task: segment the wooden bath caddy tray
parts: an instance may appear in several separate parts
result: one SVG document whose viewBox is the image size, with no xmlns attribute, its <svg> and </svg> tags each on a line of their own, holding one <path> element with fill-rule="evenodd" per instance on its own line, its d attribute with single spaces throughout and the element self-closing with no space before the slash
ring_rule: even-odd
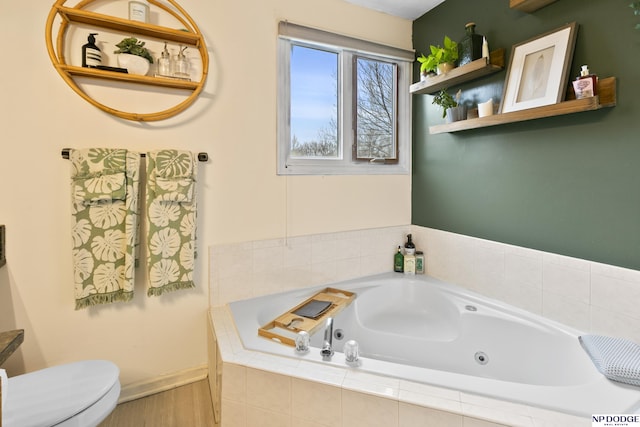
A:
<svg viewBox="0 0 640 427">
<path fill-rule="evenodd" d="M 258 334 L 269 339 L 276 340 L 286 345 L 295 346 L 295 334 L 301 331 L 306 331 L 311 335 L 317 331 L 323 324 L 327 318 L 336 315 L 351 303 L 356 296 L 355 293 L 333 288 L 326 288 L 294 307 L 258 329 Z"/>
</svg>

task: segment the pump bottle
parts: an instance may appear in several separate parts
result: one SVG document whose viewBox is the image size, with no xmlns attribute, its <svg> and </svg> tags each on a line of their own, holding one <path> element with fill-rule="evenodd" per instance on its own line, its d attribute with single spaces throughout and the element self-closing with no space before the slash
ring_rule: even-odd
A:
<svg viewBox="0 0 640 427">
<path fill-rule="evenodd" d="M 88 42 L 82 46 L 82 67 L 94 68 L 101 65 L 102 59 L 102 55 L 100 50 L 95 43 L 95 36 L 98 33 L 91 33 L 88 37 Z"/>
<path fill-rule="evenodd" d="M 580 74 L 573 83 L 574 91 L 577 99 L 592 97 L 597 95 L 597 76 L 594 74 L 590 74 L 590 72 L 587 65 L 582 65 Z"/>
</svg>

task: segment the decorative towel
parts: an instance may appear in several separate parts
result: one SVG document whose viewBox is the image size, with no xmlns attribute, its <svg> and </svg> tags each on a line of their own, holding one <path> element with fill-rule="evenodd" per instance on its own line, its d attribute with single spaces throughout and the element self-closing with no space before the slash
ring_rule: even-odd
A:
<svg viewBox="0 0 640 427">
<path fill-rule="evenodd" d="M 137 249 L 139 177 L 140 155 L 123 149 L 112 149 L 92 148 L 70 151 L 71 171 L 72 211 L 73 264 L 75 288 L 76 310 L 99 304 L 131 300 L 133 296 L 135 255 Z"/>
<path fill-rule="evenodd" d="M 598 370 L 605 376 L 611 380 L 633 385 L 640 386 L 640 345 L 626 339 L 595 335 L 584 335 L 579 337 L 579 341 L 591 358 Z"/>
<path fill-rule="evenodd" d="M 197 156 L 191 152 L 175 150 L 158 150 L 147 154 L 147 181 L 146 194 L 147 206 L 148 274 L 150 286 L 148 290 L 148 296 L 159 296 L 165 292 L 194 287 L 193 276 L 194 263 L 196 256 L 196 216 L 197 208 L 195 187 L 197 172 Z"/>
</svg>

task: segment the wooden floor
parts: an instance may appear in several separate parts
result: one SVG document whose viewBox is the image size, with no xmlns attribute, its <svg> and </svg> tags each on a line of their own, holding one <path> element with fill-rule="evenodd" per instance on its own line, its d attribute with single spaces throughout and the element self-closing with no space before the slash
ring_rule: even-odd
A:
<svg viewBox="0 0 640 427">
<path fill-rule="evenodd" d="M 99 427 L 210 427 L 215 427 L 208 380 L 206 379 L 194 383 L 136 400 L 119 404 L 106 420 L 101 423 Z"/>
</svg>

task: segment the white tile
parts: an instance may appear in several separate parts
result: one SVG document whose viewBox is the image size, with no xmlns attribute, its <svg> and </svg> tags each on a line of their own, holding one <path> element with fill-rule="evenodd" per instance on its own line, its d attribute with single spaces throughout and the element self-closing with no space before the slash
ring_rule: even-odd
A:
<svg viewBox="0 0 640 427">
<path fill-rule="evenodd" d="M 271 247 L 265 247 L 255 248 L 253 251 L 253 266 L 252 271 L 255 273 L 268 272 L 276 270 L 279 271 L 284 267 L 284 246 L 273 246 Z"/>
<path fill-rule="evenodd" d="M 403 380 L 400 380 L 400 390 L 428 396 L 433 396 L 459 402 L 461 398 L 460 392 L 456 390 L 420 383 Z"/>
<path fill-rule="evenodd" d="M 328 262 L 333 261 L 338 258 L 337 248 L 337 244 L 336 240 L 323 239 L 319 239 L 312 242 L 312 263 L 315 264 Z"/>
<path fill-rule="evenodd" d="M 543 288 L 545 293 L 553 293 L 581 303 L 589 304 L 591 295 L 590 287 L 591 283 L 590 268 L 590 264 L 585 261 L 549 254 L 545 254 L 543 258 Z"/>
<path fill-rule="evenodd" d="M 246 402 L 252 406 L 283 414 L 291 414 L 291 378 L 282 375 L 251 368 L 247 368 L 246 373 Z M 225 380 L 223 376 L 223 385 Z"/>
<path fill-rule="evenodd" d="M 334 427 L 329 424 L 323 424 L 319 423 L 315 420 L 312 419 L 306 414 L 301 417 L 292 417 L 293 426 L 298 427 Z M 341 423 L 333 425 L 337 427 L 341 427 Z"/>
<path fill-rule="evenodd" d="M 376 396 L 397 399 L 399 395 L 399 385 L 400 381 L 397 379 L 366 374 L 360 374 L 349 371 L 346 376 L 342 384 L 343 389 L 345 389 Z"/>
<path fill-rule="evenodd" d="M 501 300 L 509 304 L 536 314 L 542 315 L 543 311 L 543 291 L 541 288 L 526 286 L 520 286 L 513 284 L 509 284 L 506 288 L 502 296 Z"/>
<path fill-rule="evenodd" d="M 504 424 L 500 424 L 484 420 L 476 419 L 477 418 L 464 417 L 463 422 L 463 426 L 466 427 L 509 427 Z"/>
<path fill-rule="evenodd" d="M 390 253 L 366 255 L 361 256 L 360 263 L 361 271 L 364 276 L 369 275 L 384 273 L 393 271 L 393 259 L 394 253 L 392 250 Z"/>
<path fill-rule="evenodd" d="M 638 307 L 640 300 L 640 282 L 629 281 L 597 274 L 592 274 L 592 305 L 630 317 L 640 320 L 640 311 Z"/>
<path fill-rule="evenodd" d="M 238 275 L 226 278 L 221 278 L 217 283 L 219 299 L 219 305 L 226 304 L 230 302 L 249 298 L 253 296 L 253 275 L 249 272 L 238 274 Z"/>
<path fill-rule="evenodd" d="M 506 276 L 506 280 L 509 285 L 518 286 L 524 286 L 534 288 L 542 289 L 543 266 L 541 253 L 533 250 L 518 250 L 513 247 L 508 247 L 506 251 L 505 262 Z"/>
<path fill-rule="evenodd" d="M 247 405 L 246 412 L 247 422 L 247 426 L 254 427 L 291 427 L 292 425 L 290 415 L 272 411 Z"/>
<path fill-rule="evenodd" d="M 534 407 L 530 407 L 529 412 L 532 417 L 535 427 L 591 427 L 592 423 L 589 417 L 580 417 Z"/>
<path fill-rule="evenodd" d="M 623 280 L 635 283 L 640 284 L 640 271 L 636 270 L 628 269 L 611 265 L 599 263 L 591 262 L 591 273 L 595 275 L 607 276 L 611 278 Z"/>
<path fill-rule="evenodd" d="M 617 311 L 611 311 L 592 306 L 591 309 L 591 325 L 590 332 L 597 334 L 604 335 L 626 338 L 635 342 L 640 343 L 640 323 L 637 318 L 627 316 Z"/>
<path fill-rule="evenodd" d="M 399 408 L 399 427 L 422 427 L 426 426 L 459 427 L 463 427 L 463 418 L 461 415 L 452 413 L 405 403 L 400 403 Z"/>
<path fill-rule="evenodd" d="M 505 247 L 501 244 L 485 241 L 476 240 L 473 244 L 473 284 L 467 284 L 475 290 L 489 296 L 499 298 L 504 294 L 506 281 L 505 256 Z"/>
<path fill-rule="evenodd" d="M 346 375 L 345 369 L 325 365 L 316 363 L 301 361 L 300 364 L 300 368 L 296 376 L 301 378 L 336 387 L 341 387 Z"/>
<path fill-rule="evenodd" d="M 488 421 L 492 423 L 501 424 L 514 427 L 535 427 L 532 418 L 527 415 L 522 415 L 497 409 L 465 403 L 463 402 L 462 404 L 465 417 Z"/>
<path fill-rule="evenodd" d="M 341 419 L 342 397 L 341 389 L 338 387 L 297 379 L 292 379 L 292 413 L 294 417 L 311 420 L 315 423 L 321 426 L 334 427 L 342 427 Z"/>
<path fill-rule="evenodd" d="M 224 362 L 223 369 L 222 377 L 223 375 L 222 388 L 222 398 L 236 402 L 242 403 L 246 402 L 246 367 Z"/>
<path fill-rule="evenodd" d="M 407 403 L 446 412 L 458 414 L 462 414 L 462 405 L 459 399 L 451 399 L 446 397 L 446 395 L 438 396 L 440 395 L 422 394 L 414 391 L 400 390 L 399 395 L 399 401 Z"/>
<path fill-rule="evenodd" d="M 224 427 L 248 427 L 246 423 L 246 409 L 244 403 L 240 403 L 228 400 L 223 398 L 221 402 L 221 416 Z"/>
<path fill-rule="evenodd" d="M 429 233 L 428 248 L 426 255 L 428 267 L 428 273 L 435 277 L 448 282 L 465 286 L 472 285 L 473 271 L 473 247 L 469 240 L 457 235 L 436 230 L 433 230 Z"/>
<path fill-rule="evenodd" d="M 543 316 L 583 331 L 589 330 L 590 326 L 590 306 L 582 302 L 573 300 L 558 294 L 547 292 L 543 292 Z"/>
<path fill-rule="evenodd" d="M 354 258 L 338 259 L 335 263 L 335 280 L 340 281 L 347 280 L 355 278 L 362 277 L 362 274 L 359 256 Z"/>
<path fill-rule="evenodd" d="M 264 240 L 252 241 L 252 247 L 254 251 L 267 248 L 282 248 L 285 243 L 285 238 L 279 238 L 277 239 L 270 239 Z"/>
<path fill-rule="evenodd" d="M 240 247 L 248 247 L 248 250 L 244 251 L 229 250 L 222 252 L 216 252 L 213 258 L 214 265 L 211 266 L 217 270 L 217 276 L 220 280 L 238 276 L 252 271 L 253 265 L 253 261 L 252 259 L 253 253 L 251 245 L 237 245 Z"/>
<path fill-rule="evenodd" d="M 284 255 L 284 267 L 295 267 L 311 265 L 311 250 L 312 246 L 310 237 L 306 239 L 294 238 L 292 239 L 288 239 L 286 244 L 283 249 Z"/>
<path fill-rule="evenodd" d="M 398 427 L 399 423 L 399 404 L 397 400 L 388 399 L 371 395 L 359 393 L 347 390 L 343 390 L 342 395 L 342 411 L 343 425 L 353 427 Z"/>
</svg>

